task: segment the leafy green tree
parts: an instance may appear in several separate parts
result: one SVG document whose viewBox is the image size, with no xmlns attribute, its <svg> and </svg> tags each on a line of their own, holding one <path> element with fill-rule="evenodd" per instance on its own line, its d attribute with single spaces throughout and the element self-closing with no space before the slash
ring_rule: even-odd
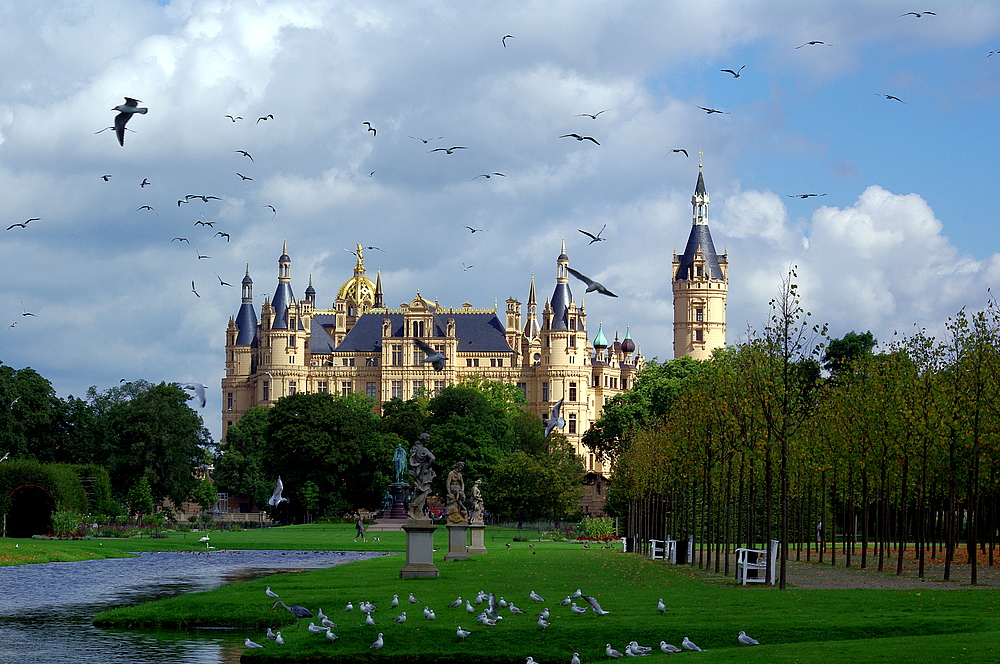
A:
<svg viewBox="0 0 1000 664">
<path fill-rule="evenodd" d="M 203 510 L 207 510 L 213 507 L 217 501 L 217 491 L 215 486 L 210 479 L 206 478 L 199 482 L 195 490 L 192 495 L 193 502 L 197 503 Z"/>
<path fill-rule="evenodd" d="M 265 440 L 269 423 L 270 408 L 266 406 L 251 406 L 237 422 L 228 428 L 219 456 L 215 463 L 214 478 L 220 489 L 235 495 L 249 496 L 257 506 L 264 506 L 271 495 L 277 475 L 267 472 Z"/>
<path fill-rule="evenodd" d="M 315 510 L 323 516 L 340 516 L 360 509 L 378 507 L 390 479 L 393 439 L 383 434 L 371 400 L 359 394 L 345 395 L 295 393 L 280 399 L 268 413 L 263 470 L 270 477 L 282 476 L 286 497 L 290 498 L 289 511 L 295 518 L 302 519 L 310 505 L 315 504 Z M 310 483 L 319 489 L 318 505 L 313 502 Z"/>
<path fill-rule="evenodd" d="M 156 503 L 152 492 L 150 483 L 145 475 L 142 475 L 129 489 L 126 500 L 132 513 L 139 515 L 140 519 L 144 515 L 148 515 L 153 514 L 156 510 Z"/>
<path fill-rule="evenodd" d="M 64 440 L 63 431 L 63 406 L 50 382 L 29 367 L 19 370 L 0 363 L 0 450 L 14 458 L 26 458 L 44 462 L 62 461 L 60 449 Z"/>
<path fill-rule="evenodd" d="M 496 464 L 492 480 L 484 484 L 488 497 L 487 509 L 503 520 L 516 520 L 520 527 L 526 519 L 551 518 L 557 523 L 564 514 L 575 510 L 582 495 L 582 481 L 584 473 L 582 462 L 567 442 L 563 439 L 553 441 L 549 450 L 538 456 L 532 455 L 520 450 L 506 454 Z M 555 434 L 557 438 L 562 438 L 561 434 Z"/>
<path fill-rule="evenodd" d="M 828 344 L 823 359 L 823 367 L 836 375 L 848 370 L 853 364 L 866 355 L 870 355 L 877 342 L 870 331 L 860 334 L 852 331 L 837 339 L 831 339 Z"/>
<path fill-rule="evenodd" d="M 404 401 L 397 397 L 383 404 L 381 423 L 384 431 L 398 435 L 404 441 L 409 441 L 404 446 L 413 443 L 419 435 L 427 430 L 428 407 L 428 400 L 422 397 Z"/>
</svg>

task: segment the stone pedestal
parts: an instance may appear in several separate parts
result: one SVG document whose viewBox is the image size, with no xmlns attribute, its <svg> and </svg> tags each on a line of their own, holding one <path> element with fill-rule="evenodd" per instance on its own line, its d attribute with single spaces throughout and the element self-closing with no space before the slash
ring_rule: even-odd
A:
<svg viewBox="0 0 1000 664">
<path fill-rule="evenodd" d="M 484 554 L 488 552 L 484 542 L 485 525 L 481 524 L 471 524 L 468 526 L 470 533 L 471 542 L 468 551 L 471 554 Z"/>
<path fill-rule="evenodd" d="M 402 528 L 406 533 L 406 563 L 399 572 L 399 578 L 435 578 L 440 576 L 440 572 L 433 562 L 433 543 L 434 533 L 437 527 L 428 520 L 424 521 L 409 520 Z"/>
<path fill-rule="evenodd" d="M 470 558 L 469 551 L 467 544 L 467 531 L 469 527 L 467 523 L 459 524 L 454 524 L 448 523 L 446 526 L 448 530 L 448 537 L 449 543 L 448 552 L 445 557 L 445 561 L 462 560 Z"/>
<path fill-rule="evenodd" d="M 412 487 L 406 483 L 394 483 L 389 485 L 389 492 L 393 499 L 392 505 L 390 509 L 380 511 L 376 516 L 377 519 L 405 519 L 408 515 L 407 506 Z"/>
</svg>

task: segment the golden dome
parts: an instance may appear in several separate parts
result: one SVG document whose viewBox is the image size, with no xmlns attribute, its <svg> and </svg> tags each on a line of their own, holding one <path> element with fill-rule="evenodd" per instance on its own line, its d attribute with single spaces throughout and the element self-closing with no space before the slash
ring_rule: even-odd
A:
<svg viewBox="0 0 1000 664">
<path fill-rule="evenodd" d="M 341 286 L 337 293 L 337 299 L 342 299 L 353 302 L 363 309 L 373 307 L 375 300 L 375 284 L 365 276 L 362 247 L 358 243 L 356 253 L 358 259 L 354 269 L 354 275 Z"/>
</svg>

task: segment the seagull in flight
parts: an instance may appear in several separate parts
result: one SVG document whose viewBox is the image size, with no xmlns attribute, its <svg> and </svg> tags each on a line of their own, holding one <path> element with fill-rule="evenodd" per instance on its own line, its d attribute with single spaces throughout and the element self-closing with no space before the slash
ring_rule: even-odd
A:
<svg viewBox="0 0 1000 664">
<path fill-rule="evenodd" d="M 241 176 L 242 181 L 251 181 L 254 179 L 252 178 L 244 175 L 238 172 L 234 171 L 240 178 Z"/>
<path fill-rule="evenodd" d="M 253 158 L 247 151 L 243 150 L 234 150 L 235 153 L 238 153 L 248 158 L 253 162 Z"/>
<path fill-rule="evenodd" d="M 572 268 L 567 268 L 571 275 L 587 284 L 587 288 L 585 292 L 591 292 L 595 291 L 610 297 L 618 297 L 599 282 L 593 280 Z"/>
<path fill-rule="evenodd" d="M 494 176 L 505 177 L 505 174 L 498 172 L 491 173 L 486 173 L 477 175 L 471 180 L 474 181 L 480 177 L 484 177 L 488 179 Z"/>
<path fill-rule="evenodd" d="M 12 224 L 6 230 L 8 231 L 16 227 L 26 228 L 27 224 L 33 221 L 41 220 L 39 218 L 29 218 L 25 222 Z"/>
<path fill-rule="evenodd" d="M 148 180 L 147 178 L 144 178 L 142 182 L 140 184 L 140 188 L 143 188 L 151 184 Z"/>
<path fill-rule="evenodd" d="M 697 106 L 702 110 L 706 111 L 707 114 L 714 114 L 712 113 L 721 114 L 729 114 L 731 113 L 711 108 Z"/>
<path fill-rule="evenodd" d="M 408 136 L 411 138 L 416 140 L 420 140 L 422 143 L 426 144 L 433 140 L 439 140 L 443 138 L 442 136 L 437 137 L 433 138 L 425 138 L 414 136 Z"/>
<path fill-rule="evenodd" d="M 881 96 L 889 100 L 895 100 L 902 103 L 907 103 L 905 102 L 899 98 L 893 95 L 886 94 L 880 93 L 875 93 L 879 96 Z"/>
<path fill-rule="evenodd" d="M 223 232 L 220 231 L 215 233 L 216 234 L 212 237 L 219 237 L 217 236 L 225 237 L 226 241 L 229 242 L 230 240 L 230 234 Z"/>
<path fill-rule="evenodd" d="M 274 117 L 272 114 L 268 114 L 264 116 L 262 116 L 257 119 L 255 124 L 260 122 L 261 121 L 265 121 L 270 119 L 274 119 Z"/>
<path fill-rule="evenodd" d="M 200 259 L 207 259 L 212 257 L 205 255 L 201 255 L 199 250 L 196 247 L 197 258 Z"/>
<path fill-rule="evenodd" d="M 125 103 L 117 106 L 112 109 L 120 112 L 115 118 L 114 124 L 115 132 L 121 146 L 124 146 L 124 139 L 125 125 L 135 113 L 144 114 L 148 113 L 148 108 L 138 106 L 139 100 L 132 98 L 125 97 Z"/>
<path fill-rule="evenodd" d="M 687 150 L 682 148 L 677 148 L 679 149 L 673 149 L 672 148 L 671 153 L 683 153 L 685 157 L 689 157 Z"/>
<path fill-rule="evenodd" d="M 487 229 L 480 229 L 474 228 L 470 226 L 465 225 L 464 227 L 468 229 L 473 234 L 477 232 L 486 232 L 489 230 Z"/>
<path fill-rule="evenodd" d="M 588 244 L 592 244 L 596 242 L 604 241 L 607 239 L 600 236 L 606 228 L 606 223 L 599 233 L 595 235 L 589 232 L 582 229 L 578 229 L 578 231 L 592 239 Z"/>
<path fill-rule="evenodd" d="M 573 117 L 589 117 L 596 120 L 597 116 L 605 112 L 612 110 L 613 109 L 605 109 L 593 114 L 585 113 L 577 114 Z"/>
<path fill-rule="evenodd" d="M 29 312 L 26 311 L 22 301 L 21 303 L 22 307 L 22 316 L 31 316 L 35 317 L 37 315 L 36 314 Z"/>
<path fill-rule="evenodd" d="M 434 349 L 424 342 L 415 338 L 414 342 L 417 347 L 426 354 L 425 358 L 420 362 L 425 363 L 431 363 L 436 372 L 440 372 L 444 369 L 447 358 L 443 353 Z"/>
<path fill-rule="evenodd" d="M 601 145 L 598 141 L 592 137 L 588 136 L 582 136 L 578 134 L 574 133 L 563 135 L 558 138 L 572 137 L 579 141 L 589 140 L 590 141 L 597 145 Z"/>
<path fill-rule="evenodd" d="M 276 481 L 275 487 L 271 497 L 268 501 L 268 505 L 276 507 L 282 502 L 288 502 L 287 498 L 282 497 L 283 487 L 283 483 L 279 475 Z"/>
<path fill-rule="evenodd" d="M 918 12 L 914 12 L 910 11 L 899 16 L 903 17 L 905 16 L 912 15 L 916 17 L 916 18 L 920 18 L 924 15 L 936 15 L 936 13 L 931 11 Z"/>
<path fill-rule="evenodd" d="M 463 271 L 466 271 L 474 267 L 474 265 L 466 265 L 463 261 L 462 263 L 463 267 Z"/>
<path fill-rule="evenodd" d="M 367 126 L 367 131 L 371 131 L 373 134 L 373 136 L 377 136 L 377 130 L 372 126 L 370 122 L 366 121 L 362 123 L 363 125 Z"/>
<path fill-rule="evenodd" d="M 560 411 L 564 399 L 561 399 L 551 407 L 549 418 L 544 421 L 545 427 L 545 432 L 544 436 L 548 437 L 555 428 L 562 429 L 565 425 L 565 419 L 561 416 Z M 542 600 L 537 600 L 535 596 L 531 597 L 537 601 L 544 601 Z"/>
<path fill-rule="evenodd" d="M 271 209 L 272 213 L 272 217 L 273 219 L 276 215 L 276 209 L 271 205 L 263 205 L 262 207 Z"/>
<path fill-rule="evenodd" d="M 801 194 L 787 195 L 789 197 L 794 197 L 798 198 L 805 199 L 812 197 L 826 196 L 828 194 L 824 193 L 820 194 L 816 193 L 805 193 Z"/>
<path fill-rule="evenodd" d="M 743 64 L 739 69 L 735 71 L 730 69 L 723 69 L 719 71 L 723 72 L 732 74 L 734 78 L 739 78 L 741 74 L 742 69 L 746 67 Z"/>
<path fill-rule="evenodd" d="M 106 174 L 99 176 L 106 182 L 107 182 L 111 179 L 112 175 L 110 174 Z"/>
<path fill-rule="evenodd" d="M 234 123 L 238 120 L 243 120 L 242 116 L 235 116 L 227 114 L 228 115 L 224 115 L 224 117 L 228 118 Z"/>
<path fill-rule="evenodd" d="M 805 46 L 812 45 L 823 45 L 832 46 L 832 45 L 822 41 L 814 40 L 805 43 L 799 46 L 795 47 L 795 49 L 799 49 Z"/>
<path fill-rule="evenodd" d="M 185 196 L 185 202 L 189 202 L 192 198 L 200 198 L 203 202 L 207 202 L 212 199 L 217 200 L 223 200 L 220 198 L 215 196 L 209 195 L 201 195 L 189 194 Z"/>
<path fill-rule="evenodd" d="M 171 242 L 176 241 L 181 241 L 186 242 L 190 244 L 189 240 L 187 238 L 181 237 L 174 237 L 171 241 Z"/>
<path fill-rule="evenodd" d="M 145 210 L 154 211 L 155 214 L 155 210 L 152 206 L 148 205 L 144 205 L 137 208 L 137 211 Z"/>
<path fill-rule="evenodd" d="M 506 39 L 509 38 L 517 38 L 513 35 L 507 34 L 502 37 L 502 44 L 505 49 L 506 46 Z"/>
<path fill-rule="evenodd" d="M 202 219 L 194 221 L 194 225 L 198 225 L 205 226 L 214 227 L 214 223 L 216 223 L 215 221 L 201 220 Z"/>
<path fill-rule="evenodd" d="M 449 148 L 436 148 L 430 151 L 431 152 L 439 151 L 443 151 L 450 155 L 456 150 L 461 149 L 469 149 L 464 146 L 454 146 Z"/>
<path fill-rule="evenodd" d="M 201 295 L 197 292 L 194 279 L 191 283 L 192 287 L 191 292 L 193 292 L 199 299 Z"/>
</svg>

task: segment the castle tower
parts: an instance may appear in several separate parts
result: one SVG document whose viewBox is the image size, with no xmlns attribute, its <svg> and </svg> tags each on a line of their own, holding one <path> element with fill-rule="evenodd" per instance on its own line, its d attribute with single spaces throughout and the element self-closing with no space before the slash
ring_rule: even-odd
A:
<svg viewBox="0 0 1000 664">
<path fill-rule="evenodd" d="M 728 265 L 727 254 L 717 255 L 708 226 L 709 196 L 704 183 L 701 162 L 696 187 L 692 197 L 693 215 L 692 228 L 683 254 L 679 256 L 674 251 L 672 284 L 674 308 L 674 357 L 690 356 L 695 359 L 708 359 L 713 349 L 726 347 L 726 300 L 728 288 Z"/>
</svg>

